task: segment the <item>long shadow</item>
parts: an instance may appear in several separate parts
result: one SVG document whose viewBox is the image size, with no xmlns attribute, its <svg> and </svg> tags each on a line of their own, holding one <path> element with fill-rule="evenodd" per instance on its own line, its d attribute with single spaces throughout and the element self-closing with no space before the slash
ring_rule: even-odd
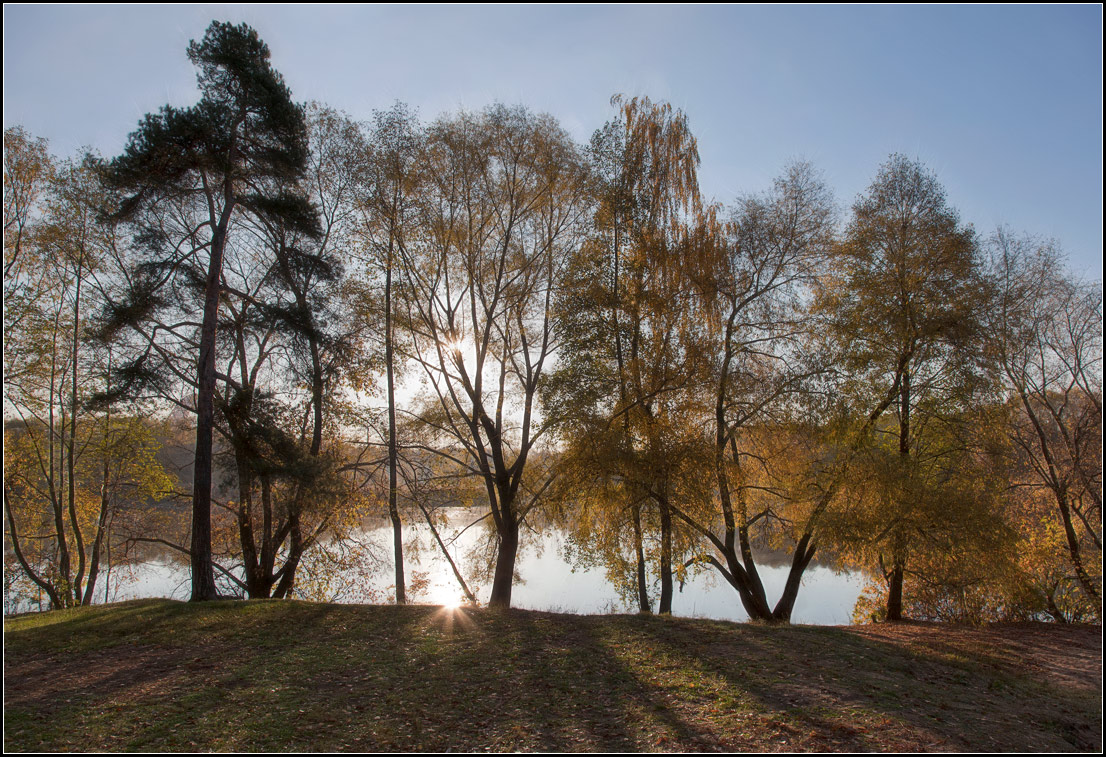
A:
<svg viewBox="0 0 1106 757">
<path fill-rule="evenodd" d="M 637 744 L 617 710 L 630 693 L 626 689 L 629 680 L 620 677 L 615 661 L 604 647 L 579 632 L 575 618 L 566 623 L 555 615 L 517 610 L 504 612 L 459 610 L 437 614 L 431 619 L 448 644 L 441 657 L 437 679 L 446 678 L 461 687 L 470 719 L 482 724 L 477 733 L 467 732 L 476 740 L 451 744 L 454 748 L 555 751 L 634 751 Z"/>
<path fill-rule="evenodd" d="M 59 721 L 77 729 L 76 714 L 95 726 L 108 729 L 116 716 L 138 743 L 162 726 L 136 721 L 147 706 L 151 717 L 184 717 L 199 749 L 277 749 L 617 751 L 766 748 L 764 728 L 778 729 L 784 745 L 794 749 L 970 749 L 1012 751 L 1094 750 L 1101 745 L 1101 689 L 1060 687 L 1011 666 L 1009 654 L 988 654 L 974 637 L 928 629 L 893 641 L 868 631 L 818 627 L 777 627 L 637 616 L 568 616 L 527 611 L 443 610 L 431 607 L 348 607 L 280 602 L 280 612 L 268 612 L 266 603 L 219 602 L 200 606 L 151 601 L 67 614 L 6 633 L 6 707 L 19 723 Z M 1048 629 L 1049 651 L 1063 652 L 1063 629 Z M 1016 650 L 1032 633 L 1002 647 Z M 191 698 L 177 709 L 173 703 L 186 693 Z M 739 727 L 761 729 L 760 733 L 738 734 Z"/>
<path fill-rule="evenodd" d="M 639 751 L 650 746 L 645 732 L 649 719 L 657 719 L 684 748 L 703 748 L 709 744 L 702 733 L 670 710 L 659 693 L 653 690 L 625 660 L 616 654 L 605 635 L 598 632 L 600 624 L 587 617 L 571 618 L 528 612 L 512 613 L 512 620 L 520 631 L 519 636 L 539 640 L 538 649 L 527 658 L 518 675 L 517 686 L 535 694 L 528 699 L 527 714 L 537 721 L 537 749 L 557 751 Z"/>
<path fill-rule="evenodd" d="M 814 730 L 838 748 L 885 749 L 897 740 L 895 733 L 864 731 L 864 720 L 877 727 L 898 724 L 903 727 L 902 746 L 932 743 L 934 748 L 1002 750 L 1096 748 L 1102 737 L 1093 735 L 1095 725 L 1072 717 L 1068 711 L 1075 705 L 1067 692 L 1031 681 L 997 657 L 980 665 L 971 658 L 950 658 L 840 629 L 807 627 L 773 628 L 751 624 L 727 629 L 697 621 L 667 626 L 652 624 L 643 627 L 658 646 L 667 646 L 688 665 L 699 664 L 723 678 L 730 688 L 755 698 L 766 711 L 785 717 L 797 736 Z M 858 723 L 843 721 L 840 713 L 854 712 Z"/>
<path fill-rule="evenodd" d="M 628 661 L 620 657 L 600 629 L 607 620 L 516 610 L 504 613 L 463 609 L 451 611 L 407 608 L 406 623 L 383 639 L 374 640 L 361 666 L 326 670 L 327 685 L 313 691 L 305 709 L 351 708 L 356 711 L 348 725 L 373 735 L 373 745 L 381 748 L 416 749 L 567 751 L 635 751 L 656 746 L 646 741 L 643 724 L 652 718 L 671 736 L 667 748 L 711 748 L 710 736 L 669 708 L 662 692 L 643 679 Z"/>
<path fill-rule="evenodd" d="M 719 734 L 682 714 L 673 706 L 672 699 L 682 704 L 690 698 L 689 692 L 679 688 L 681 672 L 691 671 L 693 678 L 700 678 L 698 667 L 690 660 L 684 671 L 661 668 L 678 653 L 670 644 L 653 644 L 648 628 L 669 624 L 671 619 L 654 616 L 623 616 L 588 618 L 585 626 L 599 647 L 605 650 L 626 678 L 632 681 L 634 690 L 628 701 L 623 703 L 623 716 L 628 719 L 636 716 L 657 721 L 661 732 L 655 740 L 650 733 L 648 740 L 637 746 L 666 751 L 711 751 L 719 749 Z"/>
</svg>

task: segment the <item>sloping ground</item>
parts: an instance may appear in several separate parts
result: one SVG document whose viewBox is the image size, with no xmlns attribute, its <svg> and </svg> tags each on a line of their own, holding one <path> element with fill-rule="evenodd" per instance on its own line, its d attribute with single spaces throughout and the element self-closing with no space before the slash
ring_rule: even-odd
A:
<svg viewBox="0 0 1106 757">
<path fill-rule="evenodd" d="M 1102 742 L 1101 628 L 1042 625 L 963 627 L 922 624 L 857 627 L 774 627 L 690 619 L 629 616 L 576 616 L 524 611 L 446 610 L 430 607 L 346 606 L 288 602 L 221 602 L 196 606 L 158 599 L 30 616 L 5 621 L 5 751 L 447 751 L 1099 751 Z"/>
</svg>

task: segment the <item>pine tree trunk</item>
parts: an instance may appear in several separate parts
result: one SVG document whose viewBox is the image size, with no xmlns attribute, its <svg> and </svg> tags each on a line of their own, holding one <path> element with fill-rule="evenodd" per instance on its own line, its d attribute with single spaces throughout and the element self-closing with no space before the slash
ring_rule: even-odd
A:
<svg viewBox="0 0 1106 757">
<path fill-rule="evenodd" d="M 205 303 L 202 323 L 197 374 L 197 423 L 193 486 L 192 524 L 190 550 L 192 581 L 191 601 L 206 601 L 218 598 L 214 575 L 211 540 L 211 493 L 213 454 L 216 332 L 219 308 L 220 280 L 226 229 L 221 224 L 213 235 L 209 267 L 206 278 Z"/>
</svg>

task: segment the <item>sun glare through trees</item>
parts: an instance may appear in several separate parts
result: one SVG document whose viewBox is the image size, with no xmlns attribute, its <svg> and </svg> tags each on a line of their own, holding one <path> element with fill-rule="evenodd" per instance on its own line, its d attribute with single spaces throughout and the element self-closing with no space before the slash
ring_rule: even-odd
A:
<svg viewBox="0 0 1106 757">
<path fill-rule="evenodd" d="M 556 530 L 565 561 L 602 572 L 626 609 L 667 614 L 687 577 L 706 574 L 752 620 L 788 624 L 813 565 L 864 577 L 857 620 L 1099 620 L 1101 603 L 1101 285 L 1071 274 L 1056 243 L 1008 228 L 977 229 L 954 208 L 936 171 L 919 158 L 894 153 L 872 169 L 869 187 L 846 205 L 813 162 L 779 165 L 778 178 L 724 204 L 700 192 L 702 145 L 686 112 L 666 101 L 618 93 L 589 140 L 577 141 L 554 116 L 507 103 L 421 118 L 401 103 L 363 123 L 321 103 L 299 104 L 253 27 L 216 22 L 184 51 L 196 70 L 199 95 L 190 106 L 167 105 L 139 120 L 119 156 L 63 158 L 19 125 L 5 129 L 5 608 L 59 608 L 105 601 L 111 575 L 138 569 L 157 550 L 188 564 L 192 599 L 301 597 L 512 605 L 521 549 Z M 477 544 L 462 555 L 448 523 L 459 507 L 473 514 Z M 375 520 L 392 529 L 388 556 L 369 547 L 363 536 Z M 453 588 L 433 588 L 419 559 L 438 561 Z M 767 564 L 783 571 L 782 585 L 766 588 Z"/>
<path fill-rule="evenodd" d="M 4 255 L 4 751 L 21 752 L 1077 752 L 1102 753 L 1102 560 L 1101 8 L 1088 6 L 219 6 L 233 21 L 209 20 L 211 6 L 5 6 Z"/>
</svg>

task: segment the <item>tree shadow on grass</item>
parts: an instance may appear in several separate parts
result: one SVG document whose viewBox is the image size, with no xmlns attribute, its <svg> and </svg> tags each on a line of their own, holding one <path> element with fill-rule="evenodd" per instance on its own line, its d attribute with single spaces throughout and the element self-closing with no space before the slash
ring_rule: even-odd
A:
<svg viewBox="0 0 1106 757">
<path fill-rule="evenodd" d="M 1008 750 L 1096 749 L 1100 741 L 1101 709 L 1088 711 L 1089 701 L 1029 678 L 1000 657 L 986 659 L 982 665 L 970 657 L 952 657 L 835 628 L 742 626 L 697 622 L 693 624 L 643 623 L 641 630 L 657 648 L 665 649 L 678 666 L 698 665 L 720 677 L 732 693 L 744 692 L 787 725 L 789 745 L 795 748 L 870 749 L 905 748 Z"/>
<path fill-rule="evenodd" d="M 518 639 L 529 640 L 534 653 L 524 656 L 513 686 L 526 693 L 516 718 L 536 736 L 529 748 L 552 751 L 636 751 L 671 748 L 675 745 L 694 750 L 710 749 L 713 742 L 705 733 L 670 707 L 662 689 L 652 686 L 634 662 L 619 655 L 600 630 L 604 622 L 587 618 L 520 612 L 511 616 Z"/>
<path fill-rule="evenodd" d="M 933 628 L 920 645 L 914 635 L 820 627 L 777 627 L 643 616 L 572 616 L 516 610 L 501 613 L 468 608 L 334 606 L 294 602 L 220 602 L 197 605 L 150 601 L 60 614 L 32 625 L 16 623 L 6 634 L 6 745 L 11 748 L 153 749 L 495 751 L 906 750 L 1094 750 L 1101 742 L 1100 688 L 1063 688 L 1017 668 L 1018 654 L 986 653 L 986 637 Z M 1044 633 L 1056 654 L 1062 654 L 1066 631 L 1053 628 Z"/>
</svg>

